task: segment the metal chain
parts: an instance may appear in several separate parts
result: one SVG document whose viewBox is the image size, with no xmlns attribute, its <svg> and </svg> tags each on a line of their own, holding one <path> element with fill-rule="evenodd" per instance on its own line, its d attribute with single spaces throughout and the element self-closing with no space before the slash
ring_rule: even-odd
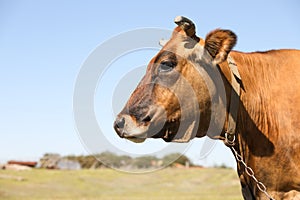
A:
<svg viewBox="0 0 300 200">
<path fill-rule="evenodd" d="M 271 200 L 276 200 L 267 192 L 267 188 L 266 187 L 262 182 L 258 181 L 254 174 L 254 171 L 248 166 L 247 165 L 243 160 L 242 156 L 235 150 L 233 146 L 229 147 L 232 149 L 237 160 L 239 162 L 244 166 L 245 170 L 245 171 L 249 177 L 251 177 L 255 182 L 258 189 L 262 192 Z"/>
</svg>

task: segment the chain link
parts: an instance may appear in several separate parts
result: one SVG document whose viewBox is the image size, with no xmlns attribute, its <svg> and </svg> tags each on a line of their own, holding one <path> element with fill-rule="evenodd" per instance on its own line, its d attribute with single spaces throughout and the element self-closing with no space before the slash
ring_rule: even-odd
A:
<svg viewBox="0 0 300 200">
<path fill-rule="evenodd" d="M 239 154 L 238 153 L 234 148 L 234 147 L 231 146 L 230 148 L 233 150 L 236 160 L 242 164 L 244 166 L 246 174 L 254 180 L 258 189 L 262 192 L 271 200 L 275 200 L 267 191 L 267 189 L 265 185 L 261 182 L 257 180 L 257 177 L 256 179 L 253 169 L 248 166 L 247 165 L 243 160 L 241 155 Z"/>
</svg>

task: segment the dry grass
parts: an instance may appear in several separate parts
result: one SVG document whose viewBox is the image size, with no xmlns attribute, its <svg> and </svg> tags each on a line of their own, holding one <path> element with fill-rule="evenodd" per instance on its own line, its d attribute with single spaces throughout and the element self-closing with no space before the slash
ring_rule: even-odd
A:
<svg viewBox="0 0 300 200">
<path fill-rule="evenodd" d="M 218 200 L 216 199 L 229 200 L 242 199 L 238 178 L 234 170 L 230 169 L 174 169 L 168 168 L 154 172 L 143 174 L 132 174 L 120 172 L 109 169 L 70 171 L 44 170 L 38 169 L 30 171 L 22 171 L 18 172 L 12 171 L 0 171 L 0 194 L 0 199 L 20 199 L 24 200 L 45 199 L 74 200 L 78 199 L 83 200 L 107 200 L 155 200 L 159 199 L 166 200 L 194 200 L 198 199 L 207 200 Z M 13 178 L 14 177 L 22 177 L 23 181 Z M 1 177 L 11 177 L 11 179 Z"/>
</svg>

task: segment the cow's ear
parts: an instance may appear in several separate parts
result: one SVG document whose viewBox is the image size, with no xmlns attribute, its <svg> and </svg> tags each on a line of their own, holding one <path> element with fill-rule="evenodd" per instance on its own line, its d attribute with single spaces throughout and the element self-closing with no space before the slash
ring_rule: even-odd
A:
<svg viewBox="0 0 300 200">
<path fill-rule="evenodd" d="M 218 64 L 226 60 L 229 53 L 236 43 L 237 40 L 237 36 L 232 31 L 228 30 L 217 29 L 207 34 L 205 41 L 205 48 L 210 54 L 213 58 L 213 63 Z"/>
</svg>

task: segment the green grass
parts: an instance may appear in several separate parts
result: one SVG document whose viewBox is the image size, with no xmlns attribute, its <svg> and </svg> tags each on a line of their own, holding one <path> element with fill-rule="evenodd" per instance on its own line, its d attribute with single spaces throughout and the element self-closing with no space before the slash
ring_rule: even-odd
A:
<svg viewBox="0 0 300 200">
<path fill-rule="evenodd" d="M 168 168 L 154 172 L 143 174 L 133 174 L 120 172 L 110 169 L 89 170 L 69 171 L 47 170 L 37 169 L 30 171 L 12 171 L 0 170 L 0 199 L 15 200 L 53 199 L 66 200 L 97 200 L 154 200 L 158 199 L 167 200 L 194 200 L 198 199 L 205 200 L 233 200 L 242 199 L 239 182 L 235 171 L 231 169 L 177 169 Z M 16 180 L 12 177 L 23 177 L 23 181 Z M 7 176 L 12 178 L 2 178 Z"/>
</svg>

